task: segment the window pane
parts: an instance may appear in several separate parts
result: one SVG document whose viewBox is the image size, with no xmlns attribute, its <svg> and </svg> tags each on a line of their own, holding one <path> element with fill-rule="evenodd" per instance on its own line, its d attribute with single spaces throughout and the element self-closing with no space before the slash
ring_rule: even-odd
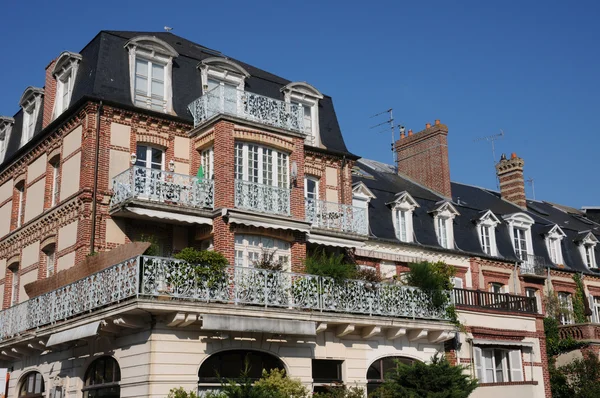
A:
<svg viewBox="0 0 600 398">
<path fill-rule="evenodd" d="M 144 60 L 138 59 L 136 61 L 136 75 L 144 76 L 148 77 L 148 62 Z"/>
<path fill-rule="evenodd" d="M 153 98 L 163 99 L 164 97 L 164 83 L 161 81 L 156 82 L 153 78 L 152 82 L 151 93 Z"/>
<path fill-rule="evenodd" d="M 152 79 L 156 81 L 163 82 L 164 82 L 164 66 L 162 65 L 153 63 L 152 66 Z"/>
</svg>

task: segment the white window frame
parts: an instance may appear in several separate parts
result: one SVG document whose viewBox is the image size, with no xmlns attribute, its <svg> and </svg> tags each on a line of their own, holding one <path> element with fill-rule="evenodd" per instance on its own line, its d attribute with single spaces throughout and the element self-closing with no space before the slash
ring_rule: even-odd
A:
<svg viewBox="0 0 600 398">
<path fill-rule="evenodd" d="M 145 107 L 152 110 L 158 111 L 167 112 L 167 86 L 166 82 L 167 78 L 167 61 L 156 57 L 149 57 L 138 55 L 135 61 L 135 69 L 134 73 L 135 77 L 134 82 L 134 105 L 141 107 Z M 163 89 L 162 98 L 153 98 L 152 88 L 152 84 L 154 80 L 163 82 Z M 137 69 L 138 63 L 146 63 L 147 75 L 143 76 L 138 74 Z M 154 65 L 162 66 L 162 76 L 154 76 Z M 138 75 L 142 77 L 146 80 L 146 87 L 138 87 L 137 82 Z M 140 105 L 139 102 L 143 102 L 145 105 Z M 158 105 L 160 109 L 154 107 Z"/>
<path fill-rule="evenodd" d="M 493 256 L 498 256 L 498 252 L 496 238 L 496 228 L 500 221 L 494 214 L 494 213 L 488 210 L 477 222 L 477 227 L 478 235 L 482 251 L 488 255 Z M 489 242 L 489 246 L 485 244 L 484 238 L 484 234 L 487 230 Z"/>
<path fill-rule="evenodd" d="M 320 180 L 319 178 L 315 176 L 305 175 L 304 191 L 304 195 L 305 199 L 312 199 L 317 202 L 319 199 L 320 195 L 319 194 L 319 188 Z M 308 186 L 307 181 L 311 181 L 315 183 L 315 188 L 314 197 L 309 198 L 308 191 Z"/>
<path fill-rule="evenodd" d="M 396 194 L 396 199 L 387 205 L 391 205 L 393 223 L 395 231 L 395 235 L 398 240 L 405 243 L 412 243 L 414 240 L 413 217 L 414 210 L 420 206 L 408 192 L 404 191 Z M 400 224 L 402 213 L 405 217 L 405 230 L 403 234 Z"/>
<path fill-rule="evenodd" d="M 0 163 L 2 163 L 5 159 L 9 141 L 12 130 L 14 123 L 14 118 L 2 117 L 0 115 Z"/>
<path fill-rule="evenodd" d="M 515 244 L 515 229 L 523 230 L 526 244 L 526 253 L 531 256 L 534 255 L 531 232 L 531 227 L 534 223 L 534 220 L 529 216 L 523 213 L 516 213 L 509 215 L 505 216 L 504 218 L 508 225 L 511 240 L 515 254 L 523 261 L 527 263 L 528 259 L 524 259 L 519 257 L 517 253 L 517 248 Z"/>
<path fill-rule="evenodd" d="M 584 263 L 588 269 L 598 269 L 598 264 L 596 260 L 595 250 L 598 240 L 590 231 L 579 243 L 579 248 L 582 259 Z"/>
<path fill-rule="evenodd" d="M 60 159 L 56 158 L 55 162 L 51 162 L 52 173 L 51 192 L 51 207 L 55 206 L 59 201 L 59 183 L 60 163 Z"/>
<path fill-rule="evenodd" d="M 204 174 L 204 178 L 209 180 L 213 180 L 214 170 L 214 149 L 212 146 L 202 150 L 200 154 L 201 156 L 201 164 L 203 168 Z"/>
<path fill-rule="evenodd" d="M 476 376 L 480 383 L 489 383 L 520 382 L 524 381 L 524 377 L 522 357 L 522 351 L 519 349 L 510 349 L 485 347 L 473 346 L 474 364 L 476 372 Z M 498 380 L 498 369 L 496 367 L 496 356 L 498 353 L 501 357 L 502 371 L 502 380 Z M 486 358 L 490 363 L 490 368 L 486 363 Z M 491 372 L 491 378 L 487 373 Z"/>
<path fill-rule="evenodd" d="M 454 249 L 455 247 L 453 224 L 454 218 L 459 214 L 455 207 L 450 202 L 444 202 L 433 211 L 434 217 L 434 226 L 438 242 L 443 248 L 450 249 Z"/>
<path fill-rule="evenodd" d="M 536 304 L 536 306 L 538 313 L 541 313 L 542 308 L 540 304 L 540 301 L 539 290 L 535 288 L 526 287 L 525 290 L 525 296 L 531 298 L 535 298 Z"/>
<path fill-rule="evenodd" d="M 138 59 L 148 61 L 148 86 L 151 87 L 151 68 L 153 63 L 158 64 L 163 66 L 164 76 L 164 92 L 162 112 L 174 114 L 173 103 L 173 86 L 172 82 L 173 64 L 173 59 L 179 56 L 175 49 L 167 43 L 153 36 L 138 36 L 128 41 L 125 46 L 129 52 L 130 84 L 130 90 L 131 100 L 133 104 L 139 107 L 136 103 L 136 65 Z M 152 108 L 152 101 L 149 96 L 150 100 L 147 99 L 144 108 L 156 111 L 158 110 Z M 152 93 L 151 90 L 146 93 Z"/>
<path fill-rule="evenodd" d="M 18 300 L 19 278 L 19 271 L 18 267 L 15 268 L 11 270 L 12 275 L 11 294 L 11 298 L 10 305 L 11 307 L 17 304 L 18 304 Z"/>
<path fill-rule="evenodd" d="M 594 323 L 600 323 L 600 296 L 596 296 L 590 295 L 589 297 L 590 307 L 592 310 L 592 317 L 591 321 Z"/>
<path fill-rule="evenodd" d="M 56 91 L 53 115 L 53 119 L 57 117 L 65 111 L 70 105 L 74 85 L 79 65 L 82 58 L 80 54 L 73 53 L 65 51 L 57 58 L 52 74 L 56 80 Z"/>
<path fill-rule="evenodd" d="M 239 180 L 287 189 L 289 186 L 289 154 L 273 148 L 250 142 L 240 141 L 236 141 L 235 146 L 234 162 L 236 171 L 235 179 Z M 257 172 L 256 180 L 250 176 L 249 157 L 250 152 L 254 153 L 255 148 L 257 152 Z M 271 173 L 265 173 L 264 167 L 271 167 Z M 242 153 L 241 164 L 239 158 L 240 148 Z M 241 177 L 238 170 L 241 165 Z M 270 165 L 267 161 L 270 156 Z M 267 151 L 271 151 L 269 156 Z M 266 183 L 270 180 L 270 184 Z"/>
<path fill-rule="evenodd" d="M 161 151 L 162 155 L 161 160 L 161 166 L 160 170 L 163 171 L 165 170 L 165 152 L 164 148 L 150 145 L 143 143 L 137 143 L 136 148 L 136 155 L 139 147 L 146 147 L 146 158 L 144 166 L 138 165 L 137 166 L 137 162 L 141 162 L 141 159 L 138 158 L 136 161 L 136 166 L 141 167 L 147 169 L 158 170 L 160 169 L 155 169 L 151 167 L 153 163 L 152 163 L 151 159 L 153 149 L 156 150 Z"/>
<path fill-rule="evenodd" d="M 223 112 L 231 113 L 232 112 L 236 115 L 240 114 L 242 109 L 245 86 L 245 81 L 250 75 L 242 66 L 231 60 L 220 57 L 211 57 L 201 61 L 197 66 L 201 73 L 202 89 L 202 94 L 205 95 L 209 90 L 209 81 L 214 81 L 220 84 L 219 92 L 212 92 L 221 101 L 220 108 Z M 226 86 L 229 86 L 236 90 L 235 95 L 236 103 L 234 107 L 230 107 L 226 102 Z M 217 91 L 216 87 L 210 90 Z"/>
<path fill-rule="evenodd" d="M 453 287 L 459 289 L 463 289 L 464 287 L 463 279 L 455 276 L 451 278 L 451 280 Z"/>
<path fill-rule="evenodd" d="M 37 121 L 41 106 L 42 97 L 44 93 L 44 90 L 40 88 L 28 87 L 23 94 L 19 102 L 22 109 L 22 131 L 20 143 L 21 148 L 32 139 L 35 132 Z"/>
<path fill-rule="evenodd" d="M 547 250 L 551 261 L 555 264 L 564 264 L 561 241 L 566 235 L 559 226 L 555 226 L 546 234 L 545 241 Z"/>
<path fill-rule="evenodd" d="M 22 221 L 24 209 L 24 205 L 25 189 L 25 184 L 23 180 L 20 184 L 15 185 L 15 189 L 18 191 L 17 216 L 17 228 L 20 228 L 22 225 Z"/>
<path fill-rule="evenodd" d="M 43 251 L 45 256 L 46 256 L 46 277 L 48 277 L 53 276 L 56 263 L 56 249 L 55 245 L 50 245 Z"/>
<path fill-rule="evenodd" d="M 502 284 L 498 282 L 493 282 L 489 283 L 489 289 L 490 293 L 492 293 L 501 294 L 506 293 L 506 285 Z"/>
<path fill-rule="evenodd" d="M 559 303 L 561 309 L 565 309 L 569 312 L 566 313 L 561 311 L 560 315 L 559 320 L 562 325 L 572 324 L 574 323 L 573 314 L 573 307 L 572 294 L 567 292 L 558 292 L 557 295 Z"/>
<path fill-rule="evenodd" d="M 305 112 L 304 107 L 309 108 L 311 113 L 311 127 L 310 131 L 305 128 L 306 139 L 305 140 L 305 144 L 317 147 L 321 146 L 321 141 L 319 123 L 319 101 L 323 98 L 323 94 L 313 86 L 304 82 L 293 82 L 280 89 L 284 94 L 285 102 L 299 105 L 303 107 L 302 110 L 303 116 Z"/>
<path fill-rule="evenodd" d="M 253 268 L 253 261 L 260 259 L 263 253 L 263 249 L 267 250 L 269 253 L 275 249 L 274 261 L 278 261 L 282 257 L 286 258 L 283 271 L 289 272 L 291 269 L 291 243 L 280 239 L 267 236 L 252 234 L 235 234 L 235 242 L 234 246 L 235 258 L 235 266 Z"/>
</svg>

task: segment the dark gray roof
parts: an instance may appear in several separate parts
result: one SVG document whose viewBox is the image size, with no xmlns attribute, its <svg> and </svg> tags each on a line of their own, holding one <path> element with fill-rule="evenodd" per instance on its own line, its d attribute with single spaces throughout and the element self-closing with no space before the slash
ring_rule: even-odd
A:
<svg viewBox="0 0 600 398">
<path fill-rule="evenodd" d="M 102 31 L 80 51 L 82 58 L 75 82 L 71 102 L 71 108 L 79 107 L 79 101 L 90 98 L 131 107 L 130 82 L 128 53 L 124 47 L 128 40 L 138 36 L 155 36 L 175 48 L 179 55 L 173 62 L 173 107 L 178 119 L 192 124 L 193 119 L 187 109 L 188 105 L 202 94 L 201 73 L 196 67 L 201 60 L 211 57 L 225 57 L 219 52 L 202 46 L 168 32 L 148 32 Z M 319 124 L 322 144 L 330 151 L 353 156 L 347 149 L 339 126 L 331 97 L 325 96 L 319 103 Z M 246 69 L 252 75 L 246 79 L 246 90 L 255 93 L 278 99 L 283 99 L 282 87 L 291 81 L 229 57 Z M 5 162 L 9 162 L 17 152 L 21 133 L 20 110 L 16 115 Z M 152 111 L 139 108 L 141 112 L 154 113 Z M 37 134 L 41 128 L 41 121 L 37 126 Z"/>
</svg>

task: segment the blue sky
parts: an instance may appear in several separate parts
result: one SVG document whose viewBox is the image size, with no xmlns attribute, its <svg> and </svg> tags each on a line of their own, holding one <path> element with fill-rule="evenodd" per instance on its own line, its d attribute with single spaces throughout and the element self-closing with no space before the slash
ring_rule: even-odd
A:
<svg viewBox="0 0 600 398">
<path fill-rule="evenodd" d="M 281 1 L 261 2 L 155 1 L 49 2 L 37 1 L 4 3 L 0 39 L 2 45 L 0 115 L 13 115 L 18 109 L 18 100 L 27 85 L 43 86 L 44 67 L 63 50 L 78 51 L 101 30 L 128 30 L 161 31 L 166 24 L 174 28 L 174 33 L 291 80 L 307 81 L 332 97 L 348 148 L 358 155 L 391 163 L 390 134 L 368 128 L 382 119 L 369 119 L 374 114 L 393 107 L 396 121 L 417 132 L 437 119 L 448 125 L 452 180 L 496 189 L 496 182 L 490 143 L 473 141 L 478 137 L 505 132 L 505 138 L 496 145 L 496 154 L 515 152 L 525 160 L 525 177 L 534 179 L 536 198 L 573 206 L 600 205 L 600 182 L 594 162 L 600 146 L 600 136 L 595 118 L 600 107 L 600 26 L 597 22 L 600 3 L 589 1 L 505 1 L 499 2 L 477 1 L 388 1 Z M 528 197 L 534 196 L 528 185 Z"/>
</svg>

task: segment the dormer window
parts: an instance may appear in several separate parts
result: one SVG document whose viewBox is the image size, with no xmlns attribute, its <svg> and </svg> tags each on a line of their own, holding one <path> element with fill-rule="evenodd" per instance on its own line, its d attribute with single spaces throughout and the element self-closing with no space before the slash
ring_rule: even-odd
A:
<svg viewBox="0 0 600 398">
<path fill-rule="evenodd" d="M 376 198 L 376 197 L 367 187 L 362 181 L 357 183 L 353 184 L 353 198 L 352 202 L 353 206 L 353 214 L 357 221 L 364 219 L 365 225 L 368 225 L 369 215 L 369 204 L 370 200 Z M 308 192 L 309 187 L 308 186 L 304 189 Z M 318 186 L 313 187 L 317 188 Z"/>
<path fill-rule="evenodd" d="M 580 252 L 583 260 L 588 269 L 593 269 L 598 268 L 596 260 L 595 252 L 595 248 L 598 242 L 598 239 L 591 232 L 587 232 L 582 238 L 577 239 L 577 244 L 578 242 Z"/>
<path fill-rule="evenodd" d="M 80 54 L 68 52 L 63 52 L 57 59 L 52 75 L 56 78 L 57 86 L 54 108 L 54 119 L 68 108 L 70 104 L 74 83 L 76 77 L 79 64 L 82 58 Z"/>
<path fill-rule="evenodd" d="M 125 46 L 129 50 L 131 94 L 132 101 L 136 106 L 166 113 L 173 113 L 172 94 L 172 71 L 173 59 L 179 55 L 171 45 L 153 36 L 139 36 L 127 42 Z"/>
<path fill-rule="evenodd" d="M 0 163 L 4 162 L 6 155 L 9 140 L 13 124 L 14 126 L 14 119 L 7 117 L 0 117 Z"/>
<path fill-rule="evenodd" d="M 486 254 L 492 256 L 497 256 L 498 254 L 496 242 L 496 237 L 495 233 L 496 227 L 500 222 L 500 221 L 492 212 L 488 210 L 477 220 L 477 224 L 478 234 L 482 250 Z"/>
<path fill-rule="evenodd" d="M 20 146 L 24 145 L 32 139 L 35 131 L 37 119 L 41 106 L 42 98 L 44 91 L 42 88 L 28 87 L 25 91 L 20 100 L 19 105 L 22 107 L 23 113 L 22 133 Z"/>
<path fill-rule="evenodd" d="M 396 199 L 392 202 L 388 203 L 392 210 L 392 214 L 396 236 L 399 241 L 408 243 L 413 242 L 414 233 L 413 232 L 413 213 L 415 208 L 420 206 L 408 192 L 404 191 L 396 194 Z"/>
<path fill-rule="evenodd" d="M 305 144 L 318 147 L 321 143 L 319 131 L 319 122 L 318 105 L 323 96 L 316 88 L 309 84 L 304 82 L 293 82 L 280 89 L 284 94 L 286 102 L 298 105 L 302 113 L 303 128 L 306 135 Z"/>
<path fill-rule="evenodd" d="M 459 214 L 455 207 L 449 202 L 442 202 L 433 212 L 435 230 L 440 246 L 447 249 L 454 249 L 455 245 L 454 243 L 453 224 L 454 218 Z"/>
<path fill-rule="evenodd" d="M 548 251 L 550 259 L 554 264 L 563 264 L 563 260 L 561 244 L 562 239 L 566 236 L 562 229 L 556 225 L 549 230 L 545 237 L 546 244 Z"/>
<path fill-rule="evenodd" d="M 510 236 L 513 242 L 513 246 L 516 256 L 521 260 L 527 263 L 531 260 L 534 253 L 532 248 L 531 227 L 534 223 L 534 220 L 529 216 L 523 213 L 516 213 L 504 217 L 505 221 L 508 223 Z"/>
</svg>

